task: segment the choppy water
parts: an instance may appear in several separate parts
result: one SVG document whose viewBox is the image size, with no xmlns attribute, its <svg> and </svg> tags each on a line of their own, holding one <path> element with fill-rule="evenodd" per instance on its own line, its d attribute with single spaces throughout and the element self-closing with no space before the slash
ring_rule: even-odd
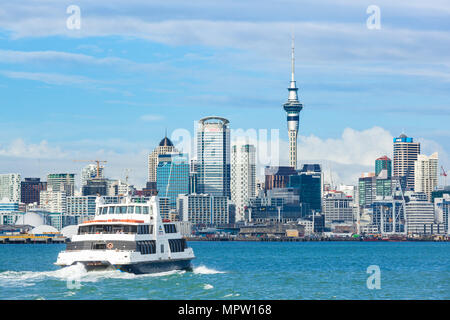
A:
<svg viewBox="0 0 450 320">
<path fill-rule="evenodd" d="M 118 271 L 93 272 L 87 273 L 80 264 L 62 269 L 53 265 L 59 251 L 64 249 L 65 245 L 0 245 L 0 299 L 200 299 L 450 299 L 450 243 L 414 242 L 399 242 L 395 243 L 377 242 L 312 242 L 290 243 L 230 242 L 190 242 L 197 257 L 193 272 L 176 271 L 149 275 L 135 275 Z M 378 265 L 381 271 L 381 289 L 368 290 L 366 282 L 368 277 L 367 268 L 371 265 Z"/>
</svg>

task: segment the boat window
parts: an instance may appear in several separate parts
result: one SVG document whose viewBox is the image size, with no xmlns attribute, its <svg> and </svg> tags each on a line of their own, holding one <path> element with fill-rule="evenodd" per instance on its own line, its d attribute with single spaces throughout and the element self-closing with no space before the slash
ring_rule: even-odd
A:
<svg viewBox="0 0 450 320">
<path fill-rule="evenodd" d="M 182 252 L 187 248 L 187 244 L 185 239 L 169 239 L 169 244 L 171 253 L 172 252 Z"/>
<path fill-rule="evenodd" d="M 136 244 L 136 250 L 142 254 L 152 254 L 156 253 L 156 244 L 154 240 L 150 240 L 152 241 L 138 241 Z"/>
<path fill-rule="evenodd" d="M 134 206 L 128 206 L 127 213 L 129 214 L 133 214 L 134 212 Z"/>
<path fill-rule="evenodd" d="M 108 212 L 108 207 L 103 207 L 102 210 L 102 214 L 107 214 Z"/>
<path fill-rule="evenodd" d="M 164 244 L 161 244 L 161 253 L 164 253 Z"/>
<path fill-rule="evenodd" d="M 92 246 L 94 250 L 105 250 L 106 248 L 106 243 L 93 243 Z"/>
<path fill-rule="evenodd" d="M 129 234 L 136 234 L 138 230 L 136 225 L 92 225 L 88 226 L 80 226 L 78 233 L 79 234 L 124 234 L 122 233 Z"/>
<path fill-rule="evenodd" d="M 141 210 L 142 207 L 140 206 L 136 206 L 135 209 L 135 213 L 137 214 L 141 214 L 142 213 Z"/>
<path fill-rule="evenodd" d="M 175 233 L 177 232 L 175 224 L 166 224 L 164 225 L 165 233 Z"/>
<path fill-rule="evenodd" d="M 117 213 L 122 214 L 126 214 L 127 210 L 127 207 L 125 206 L 120 206 L 119 208 L 119 212 Z"/>
<path fill-rule="evenodd" d="M 116 207 L 115 206 L 111 206 L 110 208 L 109 206 L 109 210 L 108 213 L 110 214 L 114 214 L 115 213 L 115 209 Z"/>
<path fill-rule="evenodd" d="M 144 206 L 143 209 L 143 214 L 149 214 L 148 206 Z"/>
</svg>

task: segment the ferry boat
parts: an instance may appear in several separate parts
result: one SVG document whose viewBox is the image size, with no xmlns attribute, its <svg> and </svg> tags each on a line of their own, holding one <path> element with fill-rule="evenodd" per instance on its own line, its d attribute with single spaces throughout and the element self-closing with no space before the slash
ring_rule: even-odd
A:
<svg viewBox="0 0 450 320">
<path fill-rule="evenodd" d="M 111 204 L 105 204 L 103 198 L 99 196 L 96 200 L 96 213 L 94 219 L 78 225 L 78 231 L 66 245 L 66 250 L 60 252 L 55 264 L 62 267 L 73 265 L 79 263 L 83 264 L 87 271 L 114 269 L 137 274 L 153 273 L 177 270 L 192 270 L 191 262 L 195 257 L 193 249 L 187 246 L 186 240 L 182 237 L 175 223 L 161 218 L 159 211 L 159 198 L 155 196 L 145 203 L 133 202 L 128 196 L 123 203 Z"/>
</svg>

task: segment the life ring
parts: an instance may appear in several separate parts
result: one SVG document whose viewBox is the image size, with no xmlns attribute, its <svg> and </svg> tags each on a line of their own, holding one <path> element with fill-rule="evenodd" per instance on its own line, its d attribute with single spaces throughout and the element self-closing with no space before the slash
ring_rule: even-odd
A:
<svg viewBox="0 0 450 320">
<path fill-rule="evenodd" d="M 108 249 L 112 249 L 114 247 L 113 243 L 108 243 L 107 246 Z"/>
</svg>

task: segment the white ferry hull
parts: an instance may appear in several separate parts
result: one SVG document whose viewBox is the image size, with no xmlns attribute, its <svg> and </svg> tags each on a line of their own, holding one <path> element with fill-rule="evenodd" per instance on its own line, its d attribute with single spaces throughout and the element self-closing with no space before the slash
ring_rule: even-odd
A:
<svg viewBox="0 0 450 320">
<path fill-rule="evenodd" d="M 181 259 L 180 260 L 162 261 L 156 261 L 140 262 L 131 264 L 119 265 L 113 265 L 106 261 L 88 261 L 79 262 L 84 265 L 85 269 L 89 272 L 96 271 L 115 270 L 119 270 L 125 272 L 136 274 L 146 274 L 157 273 L 180 270 L 192 271 L 192 267 L 191 260 Z"/>
</svg>

